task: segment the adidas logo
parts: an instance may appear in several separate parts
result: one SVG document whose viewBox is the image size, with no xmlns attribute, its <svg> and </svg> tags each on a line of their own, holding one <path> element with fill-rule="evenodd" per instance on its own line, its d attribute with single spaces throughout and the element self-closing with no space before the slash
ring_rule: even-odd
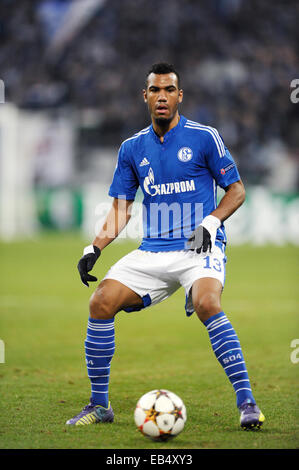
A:
<svg viewBox="0 0 299 470">
<path fill-rule="evenodd" d="M 146 157 L 145 156 L 139 165 L 141 167 L 142 166 L 149 165 L 150 164 Z"/>
</svg>

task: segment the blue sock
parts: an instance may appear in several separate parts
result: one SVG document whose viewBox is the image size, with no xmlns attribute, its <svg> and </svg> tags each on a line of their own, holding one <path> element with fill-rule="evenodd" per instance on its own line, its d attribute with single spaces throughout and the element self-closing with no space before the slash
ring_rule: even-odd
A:
<svg viewBox="0 0 299 470">
<path fill-rule="evenodd" d="M 256 404 L 252 393 L 249 379 L 240 343 L 236 334 L 230 322 L 223 311 L 219 313 L 214 315 L 204 322 L 208 332 L 213 350 L 219 362 L 222 366 L 234 389 L 236 394 L 237 405 L 238 407 L 245 401 Z"/>
<path fill-rule="evenodd" d="M 86 363 L 87 365 L 88 376 L 91 382 L 91 404 L 100 405 L 108 409 L 109 402 L 108 393 L 110 369 L 110 365 L 115 349 L 114 319 L 104 320 L 98 320 L 89 318 L 88 322 L 87 333 L 85 344 Z"/>
</svg>

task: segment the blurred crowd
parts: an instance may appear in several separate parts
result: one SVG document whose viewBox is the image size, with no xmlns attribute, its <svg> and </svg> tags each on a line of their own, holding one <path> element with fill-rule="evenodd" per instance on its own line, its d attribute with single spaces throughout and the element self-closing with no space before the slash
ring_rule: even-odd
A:
<svg viewBox="0 0 299 470">
<path fill-rule="evenodd" d="M 298 106 L 290 101 L 291 80 L 299 77 L 298 47 L 299 41 L 298 19 L 299 5 L 297 1 L 237 0 L 113 0 L 105 1 L 85 25 L 56 53 L 49 54 L 53 34 L 48 6 L 57 7 L 57 15 L 71 0 L 0 0 L 0 77 L 5 81 L 6 99 L 28 109 L 55 108 L 68 105 L 80 110 L 95 110 L 94 131 L 81 136 L 96 145 L 118 146 L 123 140 L 148 124 L 149 120 L 141 95 L 145 76 L 152 63 L 166 61 L 174 64 L 181 74 L 184 99 L 181 112 L 189 118 L 217 128 L 237 161 L 243 178 L 251 184 L 266 184 L 278 191 L 296 191 L 299 185 L 298 170 L 299 140 Z"/>
</svg>

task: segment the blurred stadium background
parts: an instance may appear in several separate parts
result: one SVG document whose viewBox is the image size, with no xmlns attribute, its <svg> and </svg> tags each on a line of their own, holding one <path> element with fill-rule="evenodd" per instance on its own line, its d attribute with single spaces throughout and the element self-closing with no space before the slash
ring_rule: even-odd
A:
<svg viewBox="0 0 299 470">
<path fill-rule="evenodd" d="M 174 63 L 181 73 L 185 96 L 181 111 L 189 118 L 218 128 L 238 164 L 248 195 L 246 204 L 226 223 L 231 243 L 299 243 L 299 145 L 298 104 L 292 103 L 290 97 L 292 79 L 299 78 L 298 55 L 298 1 L 236 0 L 212 0 L 208 2 L 192 0 L 151 1 L 143 0 L 2 0 L 0 4 L 0 76 L 5 88 L 5 103 L 0 104 L 0 239 L 7 240 L 37 234 L 46 228 L 60 231 L 78 229 L 88 238 L 92 237 L 109 205 L 107 193 L 115 165 L 118 147 L 123 140 L 148 124 L 149 120 L 141 95 L 145 75 L 151 64 L 160 60 Z M 136 225 L 127 235 L 136 239 Z"/>
<path fill-rule="evenodd" d="M 175 448 L 298 448 L 298 349 L 298 289 L 299 201 L 299 105 L 290 96 L 299 96 L 290 83 L 299 78 L 298 43 L 298 1 L 238 0 L 0 0 L 0 248 L 1 270 L 0 307 L 0 364 L 1 393 L 0 436 L 1 448 L 151 448 L 151 443 L 137 436 L 132 414 L 138 398 L 148 390 L 159 387 L 169 388 L 185 400 L 189 415 L 185 433 L 171 444 Z M 133 316 L 117 315 L 117 350 L 111 373 L 111 401 L 116 412 L 118 426 L 75 433 L 64 428 L 64 423 L 86 404 L 90 387 L 86 372 L 83 353 L 89 292 L 80 282 L 76 266 L 84 246 L 90 243 L 112 201 L 107 195 L 121 141 L 150 123 L 141 94 L 147 69 L 156 61 L 169 61 L 181 72 L 184 101 L 180 111 L 189 118 L 217 128 L 237 162 L 247 190 L 247 202 L 227 221 L 229 266 L 223 304 L 242 338 L 257 397 L 267 419 L 264 432 L 257 434 L 240 433 L 233 396 L 211 351 L 204 330 L 200 330 L 196 316 L 184 321 L 184 297 L 182 289 L 165 302 Z M 133 217 L 125 234 L 127 242 L 114 244 L 106 249 L 94 271 L 100 280 L 112 263 L 137 246 L 141 234 L 140 207 L 142 194 L 138 193 Z"/>
</svg>

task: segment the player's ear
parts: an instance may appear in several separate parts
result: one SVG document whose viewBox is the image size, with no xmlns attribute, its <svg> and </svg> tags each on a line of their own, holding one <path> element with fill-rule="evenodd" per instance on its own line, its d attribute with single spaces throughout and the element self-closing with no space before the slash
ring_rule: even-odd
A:
<svg viewBox="0 0 299 470">
<path fill-rule="evenodd" d="M 183 91 L 181 88 L 179 91 L 179 102 L 180 104 L 183 100 Z"/>
<path fill-rule="evenodd" d="M 144 102 L 147 103 L 147 91 L 144 89 L 142 90 Z"/>
</svg>

